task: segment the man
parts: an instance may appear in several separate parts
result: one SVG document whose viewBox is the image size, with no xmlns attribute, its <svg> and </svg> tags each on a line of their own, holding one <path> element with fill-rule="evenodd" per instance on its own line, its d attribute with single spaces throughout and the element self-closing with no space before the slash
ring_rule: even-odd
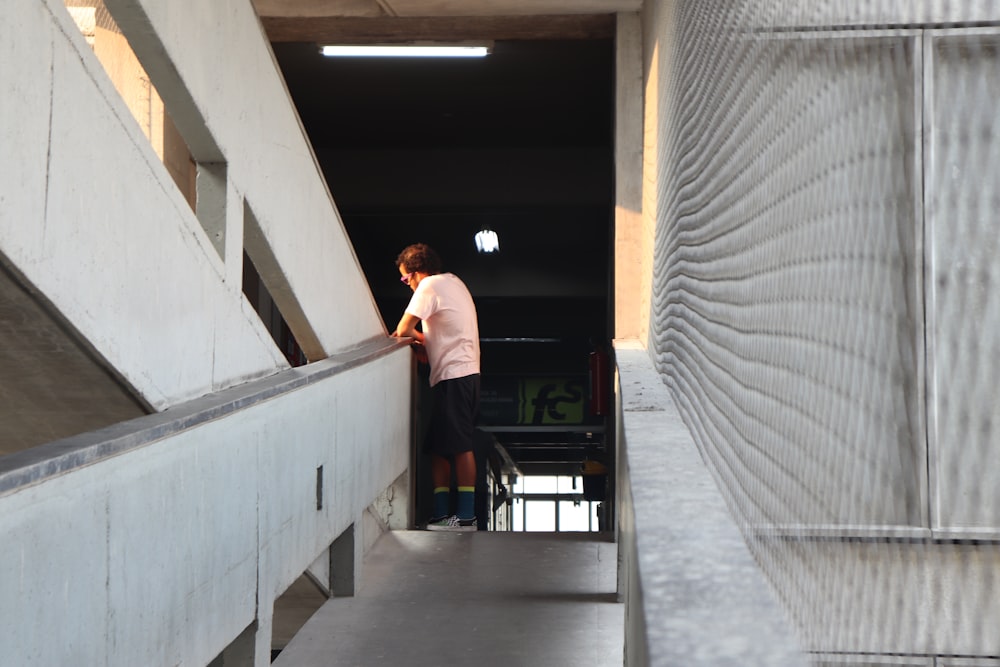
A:
<svg viewBox="0 0 1000 667">
<path fill-rule="evenodd" d="M 413 290 L 413 295 L 392 336 L 414 338 L 419 349 L 426 351 L 434 403 L 427 446 L 432 456 L 432 475 L 434 486 L 433 515 L 426 527 L 431 530 L 473 531 L 477 529 L 474 505 L 476 473 L 476 464 L 473 448 L 473 436 L 479 404 L 480 372 L 480 353 L 477 314 L 472 297 L 464 283 L 454 274 L 441 272 L 441 262 L 435 251 L 425 244 L 415 244 L 404 249 L 396 258 L 401 280 Z M 452 513 L 450 507 L 452 467 L 457 481 L 458 500 L 456 512 Z"/>
</svg>

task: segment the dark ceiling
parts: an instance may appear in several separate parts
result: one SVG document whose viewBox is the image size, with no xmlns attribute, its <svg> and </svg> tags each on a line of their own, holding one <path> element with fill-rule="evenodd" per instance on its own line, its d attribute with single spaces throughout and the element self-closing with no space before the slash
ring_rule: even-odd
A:
<svg viewBox="0 0 1000 667">
<path fill-rule="evenodd" d="M 496 42 L 490 55 L 481 59 L 445 59 L 327 58 L 319 55 L 315 43 L 276 44 L 275 50 L 303 122 L 315 146 L 335 148 L 372 148 L 608 147 L 612 129 L 612 47 L 609 41 L 575 41 Z"/>
</svg>

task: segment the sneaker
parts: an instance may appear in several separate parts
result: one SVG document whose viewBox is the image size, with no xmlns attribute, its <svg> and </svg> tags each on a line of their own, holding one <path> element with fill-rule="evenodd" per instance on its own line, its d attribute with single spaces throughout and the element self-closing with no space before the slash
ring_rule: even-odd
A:
<svg viewBox="0 0 1000 667">
<path fill-rule="evenodd" d="M 466 519 L 460 519 L 456 516 L 452 516 L 437 518 L 428 522 L 426 530 L 435 531 L 467 532 L 477 530 L 477 525 L 476 518 Z"/>
</svg>

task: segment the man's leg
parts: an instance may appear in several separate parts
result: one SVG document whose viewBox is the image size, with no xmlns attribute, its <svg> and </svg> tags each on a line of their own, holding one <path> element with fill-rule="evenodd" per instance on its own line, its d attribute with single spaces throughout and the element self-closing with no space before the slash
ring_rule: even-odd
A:
<svg viewBox="0 0 1000 667">
<path fill-rule="evenodd" d="M 455 454 L 455 466 L 458 490 L 458 510 L 457 514 L 460 519 L 470 519 L 475 518 L 475 501 L 476 461 L 472 450 Z"/>
<path fill-rule="evenodd" d="M 474 455 L 474 451 L 469 451 L 460 453 L 455 455 L 455 462 L 457 482 L 458 486 L 475 486 L 476 474 L 476 461 Z"/>
<path fill-rule="evenodd" d="M 433 515 L 432 520 L 450 516 L 451 465 L 448 459 L 437 454 L 432 454 L 431 471 L 434 488 L 433 493 Z"/>
</svg>

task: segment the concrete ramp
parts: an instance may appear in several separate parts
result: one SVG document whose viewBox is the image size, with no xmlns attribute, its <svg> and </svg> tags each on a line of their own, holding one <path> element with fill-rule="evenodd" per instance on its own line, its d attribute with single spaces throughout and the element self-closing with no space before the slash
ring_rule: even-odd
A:
<svg viewBox="0 0 1000 667">
<path fill-rule="evenodd" d="M 392 531 L 382 536 L 365 558 L 360 588 L 356 596 L 330 599 L 314 614 L 273 663 L 276 667 L 328 667 L 332 665 L 407 665 L 415 667 L 431 665 L 544 665 L 548 667 L 622 665 L 623 657 L 624 606 L 616 600 L 617 545 L 601 533 L 447 533 L 416 531 Z"/>
</svg>

